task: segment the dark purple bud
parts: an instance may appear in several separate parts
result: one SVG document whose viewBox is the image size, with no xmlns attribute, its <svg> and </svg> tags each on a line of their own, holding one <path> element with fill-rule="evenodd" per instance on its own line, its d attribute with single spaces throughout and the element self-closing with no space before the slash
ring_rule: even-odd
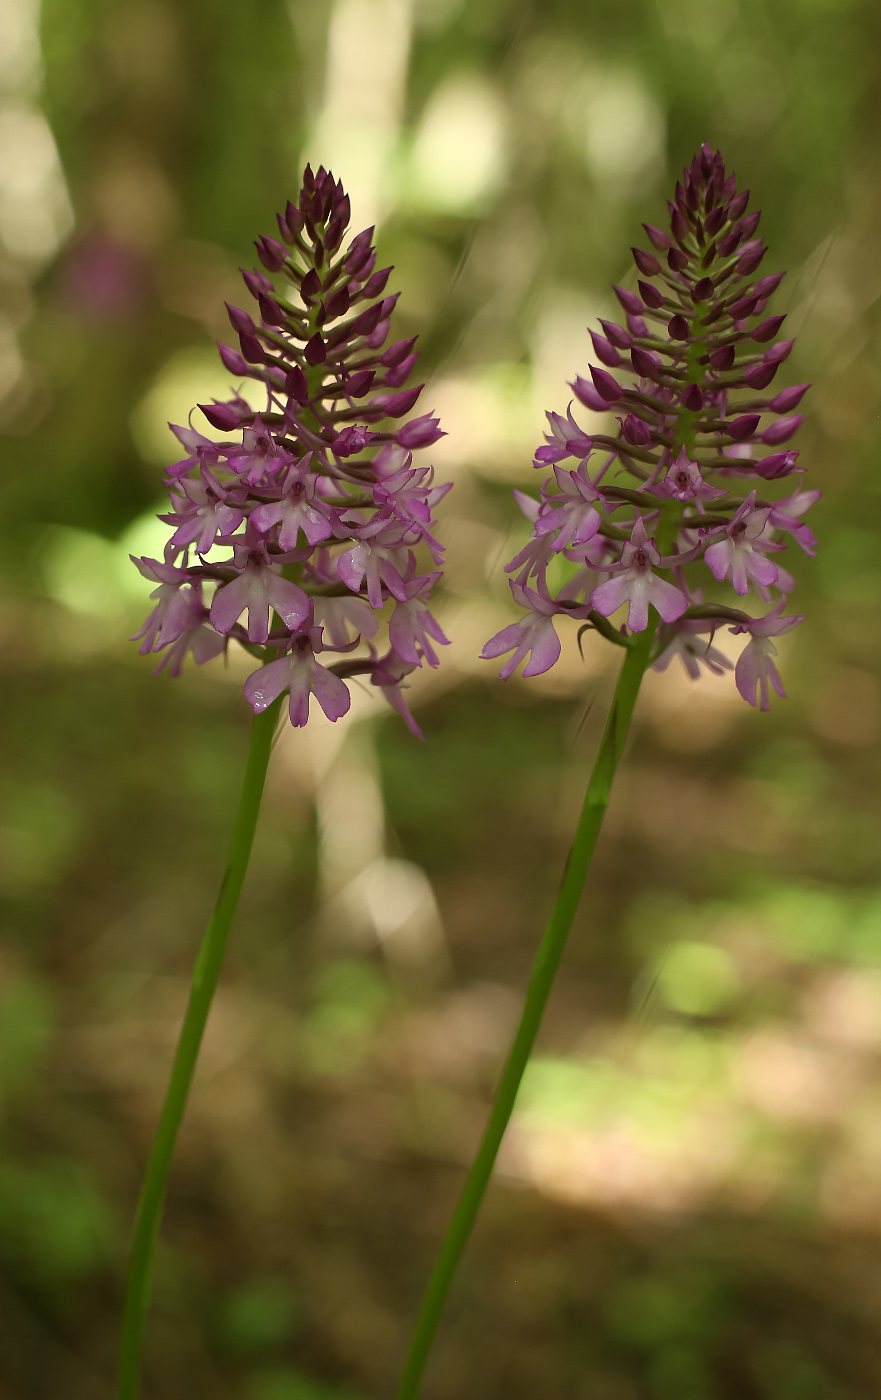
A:
<svg viewBox="0 0 881 1400">
<path fill-rule="evenodd" d="M 755 433 L 760 421 L 760 415 L 746 414 L 733 420 L 725 425 L 728 435 L 736 441 L 742 441 L 750 437 Z"/>
<path fill-rule="evenodd" d="M 705 222 L 705 229 L 707 234 L 712 238 L 717 234 L 725 222 L 727 217 L 727 211 L 725 205 L 718 205 L 707 214 Z"/>
<path fill-rule="evenodd" d="M 320 333 L 316 332 L 306 344 L 304 350 L 304 356 L 308 363 L 312 365 L 318 365 L 324 363 L 326 359 L 326 345 Z"/>
<path fill-rule="evenodd" d="M 688 266 L 689 260 L 686 254 L 678 249 L 671 247 L 667 254 L 667 262 L 670 269 L 675 272 L 679 272 L 683 270 Z"/>
<path fill-rule="evenodd" d="M 766 319 L 753 329 L 752 334 L 752 339 L 757 342 L 762 343 L 769 341 L 777 334 L 785 319 L 785 315 L 781 315 Z"/>
<path fill-rule="evenodd" d="M 300 290 L 303 297 L 306 301 L 314 300 L 319 294 L 321 287 L 321 281 L 317 271 L 313 268 L 306 273 L 301 282 Z"/>
<path fill-rule="evenodd" d="M 589 366 L 592 379 L 596 390 L 605 403 L 614 403 L 623 396 L 623 389 L 613 377 L 605 371 L 592 365 Z"/>
<path fill-rule="evenodd" d="M 350 243 L 347 252 L 351 254 L 356 251 L 361 251 L 370 248 L 374 231 L 373 225 L 356 235 Z"/>
<path fill-rule="evenodd" d="M 393 367 L 401 363 L 410 353 L 417 337 L 413 337 L 407 340 L 396 342 L 385 351 L 381 358 L 381 362 L 384 366 Z"/>
<path fill-rule="evenodd" d="M 755 272 L 761 263 L 765 255 L 766 250 L 764 248 L 750 253 L 740 258 L 736 265 L 736 270 L 739 275 L 748 276 Z"/>
<path fill-rule="evenodd" d="M 339 458 L 346 458 L 361 451 L 376 436 L 361 425 L 352 425 L 339 433 L 332 442 L 332 450 Z"/>
<path fill-rule="evenodd" d="M 635 315 L 640 315 L 643 309 L 643 305 L 639 298 L 632 292 L 614 285 L 613 290 L 617 297 L 625 312 Z"/>
<path fill-rule="evenodd" d="M 741 221 L 740 228 L 742 233 L 742 237 L 747 240 L 751 239 L 759 223 L 762 211 L 758 210 L 749 215 Z"/>
<path fill-rule="evenodd" d="M 651 442 L 651 432 L 647 424 L 635 415 L 628 413 L 621 423 L 621 430 L 623 438 L 633 446 L 645 446 Z"/>
<path fill-rule="evenodd" d="M 361 335 L 367 336 L 374 331 L 382 318 L 382 302 L 377 302 L 360 314 L 351 324 L 347 333 L 349 339 Z"/>
<path fill-rule="evenodd" d="M 284 313 L 278 303 L 264 295 L 258 298 L 262 320 L 265 324 L 271 326 L 283 326 L 285 321 Z"/>
<path fill-rule="evenodd" d="M 652 255 L 638 248 L 631 246 L 631 252 L 638 270 L 646 276 L 656 276 L 660 271 L 660 265 L 657 259 Z"/>
<path fill-rule="evenodd" d="M 621 357 L 611 343 L 604 337 L 590 330 L 590 335 L 595 353 L 600 361 L 605 365 L 611 368 L 617 368 L 621 363 Z"/>
<path fill-rule="evenodd" d="M 632 337 L 639 338 L 643 338 L 648 336 L 648 327 L 645 321 L 641 315 L 627 314 L 626 319 L 627 327 Z"/>
<path fill-rule="evenodd" d="M 228 404 L 215 402 L 210 404 L 199 404 L 198 406 L 209 423 L 214 427 L 222 431 L 229 431 L 238 427 L 241 421 L 238 413 Z"/>
<path fill-rule="evenodd" d="M 276 213 L 276 218 L 279 231 L 281 238 L 286 244 L 290 245 L 295 242 L 295 238 L 284 214 L 280 213 Z"/>
<path fill-rule="evenodd" d="M 286 204 L 285 213 L 284 217 L 287 225 L 292 233 L 299 234 L 303 227 L 303 219 L 298 208 L 294 205 L 292 201 L 288 200 Z"/>
<path fill-rule="evenodd" d="M 688 322 L 684 316 L 680 314 L 676 314 L 672 316 L 668 325 L 668 334 L 671 339 L 686 341 L 689 337 L 690 332 Z"/>
<path fill-rule="evenodd" d="M 371 390 L 375 376 L 375 370 L 366 369 L 357 372 L 349 378 L 345 386 L 347 394 L 353 398 L 362 398 Z"/>
<path fill-rule="evenodd" d="M 629 333 L 617 324 L 604 320 L 600 319 L 600 323 L 607 338 L 613 346 L 619 349 L 629 349 L 632 343 L 632 339 Z"/>
<path fill-rule="evenodd" d="M 364 285 L 361 294 L 367 299 L 377 296 L 384 290 L 391 272 L 393 270 L 391 266 L 377 271 L 376 270 Z"/>
<path fill-rule="evenodd" d="M 714 283 L 710 277 L 703 277 L 697 281 L 692 291 L 692 296 L 695 301 L 706 301 L 713 295 L 714 289 Z"/>
<path fill-rule="evenodd" d="M 663 305 L 664 298 L 661 292 L 652 284 L 639 279 L 637 284 L 644 303 L 652 309 L 657 309 Z"/>
<path fill-rule="evenodd" d="M 372 402 L 377 407 L 381 407 L 387 417 L 399 417 L 410 411 L 415 404 L 425 385 L 422 384 L 394 395 L 378 395 Z"/>
<path fill-rule="evenodd" d="M 241 274 L 249 291 L 256 299 L 261 292 L 271 294 L 274 290 L 272 282 L 262 273 L 248 270 L 240 269 Z"/>
<path fill-rule="evenodd" d="M 237 333 L 254 334 L 256 330 L 255 324 L 251 317 L 243 310 L 224 302 L 227 310 L 228 317 L 233 328 Z"/>
<path fill-rule="evenodd" d="M 688 228 L 685 220 L 677 208 L 673 207 L 671 214 L 671 229 L 677 242 L 683 243 L 688 234 Z"/>
<path fill-rule="evenodd" d="M 754 296 L 748 296 L 738 300 L 730 306 L 729 313 L 734 321 L 742 320 L 754 314 L 759 299 Z"/>
<path fill-rule="evenodd" d="M 735 228 L 719 242 L 718 247 L 719 256 L 726 259 L 738 246 L 742 240 L 743 236 L 742 232 L 739 228 Z"/>
<path fill-rule="evenodd" d="M 601 412 L 606 410 L 607 404 L 590 382 L 580 376 L 576 376 L 576 379 L 568 384 L 582 404 L 593 411 Z"/>
<path fill-rule="evenodd" d="M 240 332 L 239 339 L 241 350 L 245 360 L 253 364 L 259 364 L 268 362 L 264 348 L 256 336 Z"/>
<path fill-rule="evenodd" d="M 805 419 L 803 415 L 795 415 L 789 417 L 785 417 L 770 425 L 761 435 L 762 441 L 769 445 L 777 445 L 786 441 L 796 433 Z"/>
<path fill-rule="evenodd" d="M 302 184 L 304 192 L 310 195 L 316 190 L 316 180 L 311 168 L 311 163 L 307 163 L 303 175 Z M 320 169 L 323 171 L 323 167 Z"/>
<path fill-rule="evenodd" d="M 385 319 L 380 321 L 376 328 L 366 339 L 366 345 L 374 350 L 379 349 L 384 343 L 388 336 L 390 328 L 390 319 Z"/>
<path fill-rule="evenodd" d="M 342 239 L 348 220 L 341 213 L 334 216 L 329 223 L 324 234 L 323 242 L 326 249 L 331 253 L 337 249 Z"/>
<path fill-rule="evenodd" d="M 747 207 L 749 200 L 750 191 L 746 190 L 735 196 L 728 209 L 728 215 L 732 222 L 740 219 Z"/>
<path fill-rule="evenodd" d="M 770 275 L 762 279 L 756 283 L 753 289 L 755 295 L 759 297 L 766 298 L 770 297 L 779 285 L 785 275 L 785 271 L 777 274 Z"/>
<path fill-rule="evenodd" d="M 789 450 L 768 456 L 757 461 L 753 464 L 753 468 L 758 475 L 769 480 L 775 480 L 790 474 L 795 468 L 799 453 L 795 450 Z"/>
<path fill-rule="evenodd" d="M 746 371 L 744 378 L 746 383 L 750 388 L 763 389 L 771 383 L 777 372 L 779 367 L 777 363 L 768 363 L 762 362 Z"/>
<path fill-rule="evenodd" d="M 356 278 L 363 274 L 375 260 L 375 255 L 370 248 L 357 250 L 346 257 L 346 271 L 350 277 Z"/>
<path fill-rule="evenodd" d="M 740 256 L 743 257 L 760 250 L 764 252 L 765 248 L 761 238 L 756 238 L 743 243 L 740 249 Z"/>
<path fill-rule="evenodd" d="M 348 287 L 344 286 L 328 299 L 325 305 L 326 320 L 334 320 L 345 314 L 349 310 L 350 300 Z"/>
<path fill-rule="evenodd" d="M 681 402 L 683 407 L 692 412 L 698 412 L 703 408 L 704 402 L 704 396 L 701 390 L 697 384 L 689 384 L 682 396 Z"/>
<path fill-rule="evenodd" d="M 287 258 L 287 250 L 282 242 L 264 235 L 254 243 L 261 263 L 270 271 L 276 272 L 281 270 Z"/>
<path fill-rule="evenodd" d="M 431 445 L 445 435 L 439 428 L 439 419 L 429 415 L 425 415 L 404 425 L 397 431 L 396 438 L 398 445 L 408 450 L 413 450 Z"/>
<path fill-rule="evenodd" d="M 780 342 L 766 350 L 763 355 L 764 362 L 782 363 L 789 355 L 794 344 L 794 340 Z"/>
<path fill-rule="evenodd" d="M 665 251 L 671 247 L 670 239 L 664 232 L 656 227 L 643 223 L 643 227 L 650 241 L 654 247 L 660 251 Z"/>
<path fill-rule="evenodd" d="M 387 370 L 385 377 L 386 384 L 390 387 L 398 387 L 404 383 L 413 369 L 418 359 L 418 353 L 414 353 L 401 361 L 398 365 Z"/>
<path fill-rule="evenodd" d="M 218 349 L 222 362 L 227 370 L 236 377 L 246 376 L 249 372 L 247 363 L 240 353 L 234 349 L 218 341 Z"/>
<path fill-rule="evenodd" d="M 700 192 L 696 184 L 690 183 L 686 191 L 686 205 L 689 211 L 694 212 L 699 208 L 700 202 Z"/>
<path fill-rule="evenodd" d="M 294 366 L 287 374 L 285 378 L 285 390 L 289 397 L 295 399 L 300 403 L 307 402 L 309 395 L 308 386 L 305 374 L 299 366 Z"/>
<path fill-rule="evenodd" d="M 660 366 L 660 359 L 654 352 L 650 352 L 638 347 L 634 347 L 631 351 L 631 359 L 634 369 L 641 377 L 653 379 Z"/>
<path fill-rule="evenodd" d="M 712 368 L 718 371 L 727 371 L 731 369 L 735 361 L 735 350 L 733 345 L 727 345 L 719 348 L 712 353 L 710 357 L 710 364 Z"/>
<path fill-rule="evenodd" d="M 771 410 L 778 413 L 788 413 L 798 405 L 806 392 L 811 386 L 810 384 L 803 384 L 786 389 L 777 394 L 768 405 Z"/>
</svg>

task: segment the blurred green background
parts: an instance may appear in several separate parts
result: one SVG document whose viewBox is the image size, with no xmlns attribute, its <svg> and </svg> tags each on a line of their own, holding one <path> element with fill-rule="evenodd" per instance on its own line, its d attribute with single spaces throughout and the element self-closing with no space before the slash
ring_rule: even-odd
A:
<svg viewBox="0 0 881 1400">
<path fill-rule="evenodd" d="M 247 737 L 243 657 L 168 681 L 128 641 L 146 606 L 128 551 L 156 553 L 162 465 L 175 455 L 165 423 L 227 385 L 213 349 L 255 237 L 297 187 L 304 159 L 330 164 L 352 192 L 354 230 L 374 222 L 401 296 L 398 335 L 420 333 L 431 407 L 448 430 L 434 461 L 457 485 L 444 504 L 449 563 L 439 615 L 454 644 L 411 693 L 426 745 L 360 690 L 348 721 L 285 734 L 275 755 L 256 852 L 173 1173 L 149 1332 L 145 1396 L 179 1400 L 362 1400 L 389 1396 L 422 1285 L 481 1125 L 582 792 L 617 660 L 597 637 L 539 681 L 501 685 L 477 651 L 511 615 L 503 570 L 520 530 L 508 487 L 528 480 L 545 408 L 566 408 L 566 380 L 588 363 L 587 322 L 616 310 L 608 283 L 626 279 L 641 220 L 663 222 L 665 192 L 703 139 L 719 145 L 764 212 L 768 270 L 790 268 L 776 301 L 799 338 L 784 383 L 813 381 L 801 458 L 825 496 L 812 515 L 821 553 L 795 559 L 802 626 L 780 649 L 789 698 L 761 716 L 739 701 L 731 679 L 651 676 L 574 937 L 491 1193 L 451 1301 L 424 1392 L 438 1400 L 862 1400 L 881 1393 L 881 805 L 879 801 L 881 285 L 881 14 L 868 0 L 270 0 L 4 0 L 0 13 L 0 411 L 3 428 L 0 783 L 0 1388 L 2 1400 L 110 1398 L 127 1234 L 198 942 L 218 879 Z"/>
</svg>

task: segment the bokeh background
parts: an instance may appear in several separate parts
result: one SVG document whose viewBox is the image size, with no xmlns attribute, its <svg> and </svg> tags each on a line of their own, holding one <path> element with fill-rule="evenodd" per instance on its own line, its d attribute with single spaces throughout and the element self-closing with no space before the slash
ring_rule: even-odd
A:
<svg viewBox="0 0 881 1400">
<path fill-rule="evenodd" d="M 421 1288 L 481 1125 L 591 762 L 616 660 L 595 636 L 541 680 L 500 684 L 478 648 L 511 614 L 502 566 L 520 535 L 509 486 L 528 482 L 545 409 L 566 407 L 566 380 L 588 363 L 587 323 L 616 310 L 608 285 L 631 276 L 628 249 L 702 139 L 718 144 L 755 196 L 797 345 L 784 382 L 814 382 L 801 457 L 825 497 L 812 515 L 821 552 L 795 561 L 802 626 L 780 649 L 789 698 L 761 716 L 739 701 L 731 679 L 649 676 L 590 885 L 492 1190 L 453 1295 L 424 1390 L 432 1400 L 856 1400 L 881 1393 L 881 803 L 879 797 L 881 286 L 881 12 L 867 0 L 212 0 L 4 0 L 0 13 L 0 409 L 3 437 L 0 632 L 0 1398 L 7 1400 L 110 1398 L 128 1228 L 181 1017 L 193 954 L 216 888 L 247 738 L 243 659 L 158 680 L 127 638 L 144 617 L 145 594 L 127 554 L 158 552 L 162 465 L 175 457 L 166 422 L 228 385 L 213 348 L 244 265 L 309 160 L 329 164 L 351 189 L 355 229 L 377 223 L 381 262 L 395 262 L 401 335 L 419 333 L 429 385 L 423 399 L 448 429 L 434 461 L 457 485 L 444 504 L 449 563 L 439 615 L 453 645 L 411 692 L 425 745 L 362 691 L 347 721 L 285 734 L 276 749 L 256 852 L 173 1173 L 147 1345 L 146 1397 L 180 1400 L 363 1400 L 390 1396 Z"/>
</svg>

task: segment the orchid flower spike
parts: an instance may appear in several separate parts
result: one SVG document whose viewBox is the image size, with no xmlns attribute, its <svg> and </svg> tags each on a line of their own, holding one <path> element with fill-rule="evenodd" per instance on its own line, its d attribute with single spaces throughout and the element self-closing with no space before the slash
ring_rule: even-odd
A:
<svg viewBox="0 0 881 1400">
<path fill-rule="evenodd" d="M 236 344 L 219 346 L 220 357 L 235 381 L 256 380 L 266 393 L 266 409 L 256 413 L 236 387 L 227 401 L 198 405 L 208 424 L 231 441 L 216 441 L 190 426 L 171 426 L 186 455 L 167 472 L 172 510 L 161 518 L 172 530 L 163 560 L 134 560 L 141 572 L 157 585 L 152 613 L 138 634 L 142 653 L 167 651 L 157 667 L 177 676 L 187 653 L 200 665 L 236 641 L 264 663 L 246 682 L 243 693 L 257 714 L 285 691 L 292 725 L 306 725 L 313 695 L 329 720 L 336 720 L 351 707 L 347 681 L 361 672 L 418 733 L 401 692 L 411 671 L 439 664 L 434 646 L 448 641 L 429 610 L 429 595 L 441 576 L 443 549 L 434 536 L 434 510 L 450 486 L 435 485 L 430 467 L 413 465 L 413 455 L 444 436 L 431 412 L 409 419 L 424 386 L 404 387 L 418 358 L 413 339 L 392 341 L 391 326 L 397 295 L 384 295 L 391 268 L 378 269 L 369 228 L 340 251 L 349 218 L 349 199 L 329 171 L 306 169 L 298 200 L 277 217 L 281 239 L 262 237 L 255 244 L 261 268 L 242 272 L 255 309 L 227 308 Z M 387 649 L 383 653 L 360 640 L 377 636 L 380 612 L 390 605 Z"/>
<path fill-rule="evenodd" d="M 792 539 L 809 555 L 817 542 L 802 518 L 821 492 L 776 485 L 801 472 L 797 449 L 775 450 L 795 436 L 804 418 L 793 412 L 810 386 L 802 384 L 765 396 L 794 342 L 777 338 L 785 317 L 767 314 L 768 301 L 785 274 L 757 275 L 766 250 L 757 232 L 760 214 L 747 212 L 749 191 L 739 192 L 719 153 L 705 144 L 687 167 L 669 204 L 669 231 L 644 224 L 650 248 L 633 248 L 636 289 L 615 286 L 622 322 L 603 321 L 591 338 L 597 361 L 569 384 L 579 406 L 605 418 L 597 427 L 569 410 L 546 414 L 550 428 L 532 463 L 546 474 L 537 499 L 515 493 L 530 526 L 530 538 L 507 567 L 515 600 L 528 614 L 490 639 L 482 653 L 487 659 L 511 653 L 500 674 L 507 679 L 526 656 L 525 677 L 549 670 L 561 654 L 553 619 L 568 613 L 625 645 L 649 627 L 654 633 L 649 663 L 662 670 L 678 655 L 690 677 L 731 668 L 711 641 L 723 626 L 751 636 L 735 671 L 736 685 L 744 698 L 767 709 L 769 685 L 783 695 L 770 638 L 795 626 L 803 618 L 782 616 L 793 578 L 778 560 Z M 773 608 L 756 619 L 742 607 L 751 592 Z M 616 435 L 605 429 L 610 409 L 618 420 Z M 626 621 L 616 627 L 610 619 L 626 605 Z M 727 602 L 719 585 L 729 585 L 737 595 Z M 712 587 L 711 602 L 702 602 L 702 583 Z M 553 562 L 554 591 L 547 573 Z"/>
</svg>

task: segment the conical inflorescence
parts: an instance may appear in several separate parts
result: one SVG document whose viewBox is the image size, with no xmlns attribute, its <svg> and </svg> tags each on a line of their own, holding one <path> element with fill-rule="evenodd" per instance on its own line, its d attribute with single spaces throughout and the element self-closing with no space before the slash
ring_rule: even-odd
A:
<svg viewBox="0 0 881 1400">
<path fill-rule="evenodd" d="M 239 348 L 219 345 L 224 366 L 236 380 L 255 379 L 266 388 L 266 409 L 257 413 L 236 390 L 228 401 L 198 405 L 211 426 L 234 440 L 217 442 L 192 427 L 171 426 L 187 455 L 168 472 L 172 511 L 161 517 L 173 530 L 163 559 L 135 559 L 139 571 L 156 584 L 153 610 L 139 634 L 142 653 L 166 651 L 159 665 L 177 675 L 188 652 L 198 664 L 222 653 L 233 638 L 265 663 L 245 682 L 244 693 L 256 714 L 288 691 L 291 723 L 306 724 L 312 694 L 331 721 L 351 706 L 347 679 L 362 673 L 419 733 L 402 694 L 406 676 L 424 663 L 437 665 L 435 644 L 447 641 L 428 608 L 428 596 L 441 575 L 442 547 L 434 537 L 433 510 L 449 486 L 434 486 L 432 468 L 414 464 L 412 455 L 442 437 L 438 420 L 429 414 L 402 421 L 414 408 L 423 386 L 405 388 L 417 359 L 413 339 L 389 341 L 397 295 L 384 295 L 391 268 L 377 269 L 370 228 L 341 248 L 349 220 L 349 199 L 329 171 L 306 168 L 299 200 L 277 216 L 281 240 L 264 236 L 255 242 L 262 269 L 242 273 L 256 311 L 227 307 Z M 376 648 L 382 613 L 388 616 L 386 649 Z M 425 572 L 416 552 L 419 545 L 433 566 Z"/>
<path fill-rule="evenodd" d="M 505 678 L 526 658 L 525 677 L 549 670 L 561 653 L 554 618 L 567 614 L 627 645 L 629 635 L 659 623 L 651 660 L 661 670 L 677 655 L 695 678 L 702 663 L 717 672 L 731 665 L 712 644 L 712 634 L 724 626 L 750 637 L 736 665 L 736 684 L 744 699 L 767 709 L 769 684 L 783 696 L 772 639 L 803 619 L 783 614 L 794 579 L 778 559 L 791 539 L 813 555 L 815 539 L 802 518 L 821 492 L 801 489 L 797 451 L 787 446 L 804 420 L 796 411 L 808 384 L 768 392 L 794 342 L 778 338 L 785 316 L 768 314 L 768 301 L 785 274 L 758 275 L 766 248 L 757 233 L 760 212 L 748 212 L 749 191 L 738 191 L 719 154 L 705 144 L 676 184 L 668 231 L 644 224 L 651 249 L 633 248 L 638 290 L 615 287 L 624 323 L 603 320 L 591 336 L 597 363 L 570 385 L 581 406 L 617 418 L 618 432 L 591 431 L 572 414 L 547 413 L 550 431 L 535 456 L 534 467 L 553 473 L 543 481 L 539 499 L 514 493 L 532 525 L 531 540 L 507 566 L 512 593 L 527 614 L 486 643 L 485 658 L 510 654 L 501 671 Z M 752 592 L 769 607 L 761 617 L 732 605 Z M 626 603 L 629 613 L 620 631 L 607 620 Z M 716 602 L 720 584 L 729 584 L 737 598 Z M 714 596 L 704 602 L 704 582 Z"/>
</svg>

